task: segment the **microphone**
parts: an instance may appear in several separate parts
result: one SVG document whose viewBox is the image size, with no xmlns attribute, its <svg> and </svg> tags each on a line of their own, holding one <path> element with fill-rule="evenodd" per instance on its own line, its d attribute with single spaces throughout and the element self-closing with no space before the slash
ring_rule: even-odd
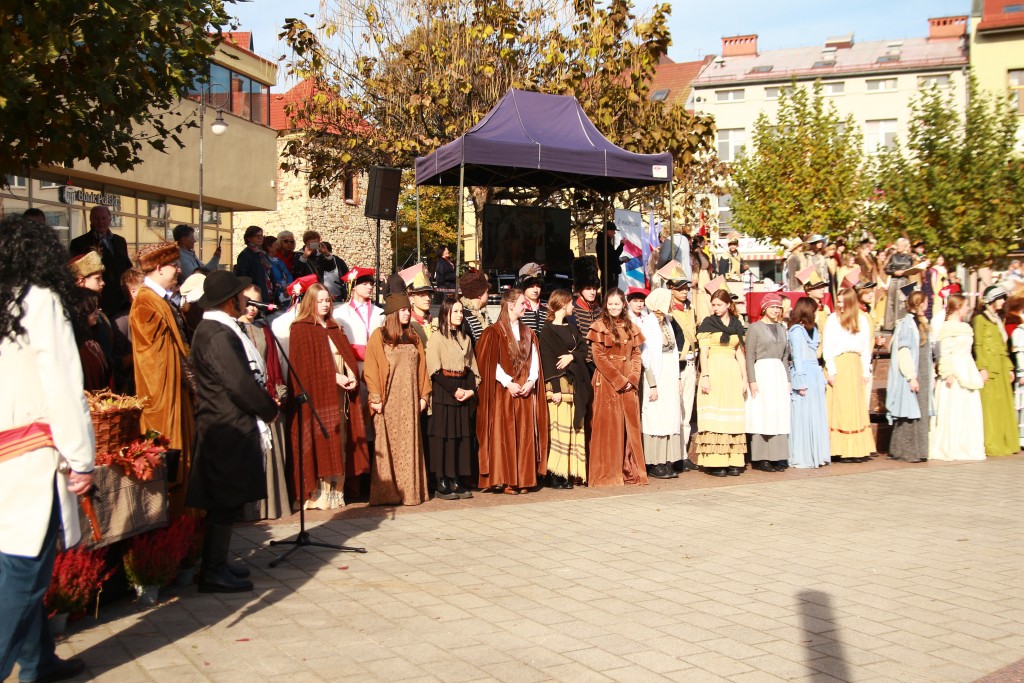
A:
<svg viewBox="0 0 1024 683">
<path fill-rule="evenodd" d="M 245 305 L 254 307 L 265 312 L 274 312 L 278 311 L 280 307 L 275 304 L 260 302 L 249 299 L 248 298 Z"/>
</svg>

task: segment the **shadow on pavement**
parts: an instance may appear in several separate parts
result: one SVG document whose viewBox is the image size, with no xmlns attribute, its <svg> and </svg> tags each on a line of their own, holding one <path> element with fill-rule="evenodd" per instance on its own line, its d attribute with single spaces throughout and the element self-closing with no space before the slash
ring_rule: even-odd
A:
<svg viewBox="0 0 1024 683">
<path fill-rule="evenodd" d="M 298 524 L 236 523 L 231 550 L 232 562 L 240 557 L 250 570 L 255 591 L 233 594 L 199 593 L 196 586 L 163 589 L 160 602 L 155 607 L 147 608 L 123 601 L 103 608 L 98 622 L 90 620 L 80 623 L 58 647 L 60 656 L 68 658 L 67 645 L 86 663 L 89 679 L 134 664 L 164 674 L 180 673 L 184 679 L 194 677 L 196 670 L 205 674 L 238 673 L 238 662 L 223 652 L 225 643 L 248 642 L 253 629 L 246 628 L 246 620 L 253 619 L 265 633 L 268 619 L 259 613 L 289 598 L 298 597 L 296 609 L 288 611 L 293 617 L 279 624 L 282 640 L 293 634 L 300 640 L 305 629 L 324 627 L 325 611 L 308 608 L 316 602 L 314 596 L 301 597 L 302 589 L 309 582 L 335 580 L 336 572 L 364 555 L 316 547 L 302 547 L 274 569 L 268 564 L 293 546 L 268 544 L 272 540 L 282 541 L 294 538 L 298 530 Z M 365 537 L 349 542 L 350 538 L 370 533 L 386 518 L 365 518 L 353 523 L 339 520 L 308 527 L 312 540 L 340 545 L 365 545 Z M 111 623 L 131 624 L 128 628 L 116 631 L 109 627 Z M 213 637 L 205 632 L 214 627 L 228 630 Z"/>
<path fill-rule="evenodd" d="M 801 629 L 805 632 L 806 663 L 810 676 L 807 680 L 814 681 L 851 680 L 851 672 L 845 656 L 842 643 L 833 638 L 828 638 L 827 644 L 822 642 L 825 633 L 837 630 L 831 596 L 821 591 L 807 590 L 797 594 L 801 619 Z"/>
</svg>

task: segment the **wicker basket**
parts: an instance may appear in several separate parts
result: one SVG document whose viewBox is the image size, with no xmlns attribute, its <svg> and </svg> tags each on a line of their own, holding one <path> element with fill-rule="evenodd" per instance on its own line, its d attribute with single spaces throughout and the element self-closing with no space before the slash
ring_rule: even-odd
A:
<svg viewBox="0 0 1024 683">
<path fill-rule="evenodd" d="M 100 411 L 92 410 L 90 413 L 94 429 L 96 454 L 116 451 L 125 446 L 141 435 L 140 425 L 141 407 L 124 407 Z M 108 396 L 118 397 L 110 392 L 93 393 L 93 399 Z"/>
</svg>

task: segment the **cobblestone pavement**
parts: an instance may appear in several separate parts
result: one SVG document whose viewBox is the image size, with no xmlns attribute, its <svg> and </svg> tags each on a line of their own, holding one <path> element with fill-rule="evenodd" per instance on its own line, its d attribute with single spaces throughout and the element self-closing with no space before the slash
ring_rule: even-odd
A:
<svg viewBox="0 0 1024 683">
<path fill-rule="evenodd" d="M 1000 671 L 999 681 L 1020 680 L 1024 636 L 1024 456 L 998 460 L 870 468 L 831 466 L 843 476 L 770 475 L 732 479 L 723 486 L 704 488 L 712 478 L 695 473 L 639 491 L 604 491 L 561 500 L 556 493 L 518 497 L 513 504 L 489 504 L 480 493 L 474 507 L 423 506 L 418 512 L 348 510 L 338 519 L 316 522 L 316 539 L 368 547 L 365 556 L 305 548 L 274 570 L 265 542 L 294 535 L 294 522 L 241 527 L 234 549 L 252 564 L 256 594 L 200 595 L 192 588 L 171 592 L 153 609 L 120 602 L 73 626 L 58 654 L 83 656 L 94 679 L 104 681 L 476 681 L 866 681 L 972 681 Z"/>
</svg>

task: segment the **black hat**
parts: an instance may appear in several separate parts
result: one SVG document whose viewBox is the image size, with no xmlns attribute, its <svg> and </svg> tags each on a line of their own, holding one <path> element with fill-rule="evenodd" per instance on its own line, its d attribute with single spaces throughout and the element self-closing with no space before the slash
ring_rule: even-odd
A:
<svg viewBox="0 0 1024 683">
<path fill-rule="evenodd" d="M 229 271 L 223 270 L 216 270 L 205 279 L 203 286 L 204 295 L 196 302 L 199 306 L 205 309 L 213 309 L 242 291 L 252 283 L 251 277 L 237 277 Z"/>
<path fill-rule="evenodd" d="M 605 230 L 617 231 L 617 227 L 614 221 L 608 221 L 605 225 Z"/>
<path fill-rule="evenodd" d="M 905 299 L 913 293 L 917 286 L 916 283 L 911 283 L 899 288 L 900 294 L 901 292 Z"/>
<path fill-rule="evenodd" d="M 873 281 L 864 281 L 857 283 L 854 287 L 855 290 L 861 290 L 872 289 L 877 287 L 877 283 Z"/>
<path fill-rule="evenodd" d="M 596 257 L 592 256 L 585 256 L 574 259 L 572 263 L 572 275 L 574 288 L 578 292 L 589 287 L 599 288 L 598 266 Z"/>
<path fill-rule="evenodd" d="M 534 286 L 543 287 L 543 282 L 540 278 L 533 276 L 526 276 L 519 279 L 516 285 L 518 289 L 524 290 Z"/>
</svg>

